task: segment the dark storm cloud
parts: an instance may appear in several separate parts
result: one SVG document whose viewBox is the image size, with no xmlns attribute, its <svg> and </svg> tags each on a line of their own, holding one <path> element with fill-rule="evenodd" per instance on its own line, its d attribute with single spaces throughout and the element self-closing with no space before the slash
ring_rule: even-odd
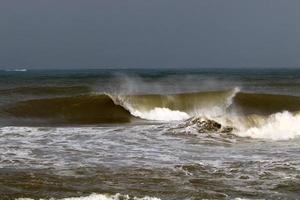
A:
<svg viewBox="0 0 300 200">
<path fill-rule="evenodd" d="M 139 67 L 161 67 L 165 66 L 180 67 L 300 67 L 300 0 L 294 0 L 225 0 L 92 0 L 1 0 L 0 5 L 0 67 L 29 66 L 33 68 L 66 67 L 126 66 Z"/>
</svg>

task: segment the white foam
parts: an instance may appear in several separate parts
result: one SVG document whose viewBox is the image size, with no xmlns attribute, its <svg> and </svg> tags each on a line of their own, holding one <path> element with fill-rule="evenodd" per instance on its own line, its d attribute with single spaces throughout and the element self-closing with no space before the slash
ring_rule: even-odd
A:
<svg viewBox="0 0 300 200">
<path fill-rule="evenodd" d="M 172 110 L 168 108 L 162 107 L 154 107 L 153 109 L 149 110 L 140 110 L 134 107 L 129 101 L 125 99 L 121 96 L 113 96 L 109 94 L 107 94 L 114 102 L 115 104 L 123 106 L 125 109 L 129 111 L 132 116 L 138 117 L 142 119 L 158 121 L 175 121 L 184 120 L 190 118 L 190 117 L 187 113 L 177 110 Z"/>
<path fill-rule="evenodd" d="M 127 200 L 131 199 L 136 200 L 160 200 L 159 198 L 146 196 L 141 198 L 136 197 L 130 198 L 129 195 L 123 195 L 118 193 L 114 195 L 102 194 L 95 194 L 95 193 L 88 196 L 82 197 L 72 197 L 68 198 L 58 199 L 57 200 Z M 32 200 L 34 199 L 28 198 L 19 198 L 15 200 Z M 51 198 L 51 200 L 55 200 L 54 198 Z M 40 200 L 42 200 L 41 198 Z"/>
<path fill-rule="evenodd" d="M 259 126 L 248 128 L 243 128 L 235 133 L 237 135 L 243 137 L 248 137 L 261 139 L 282 140 L 286 140 L 293 139 L 300 136 L 300 115 L 295 115 L 289 112 L 285 111 L 286 112 L 282 112 L 271 115 L 265 120 L 264 124 L 263 124 Z"/>
<path fill-rule="evenodd" d="M 111 195 L 95 194 L 91 194 L 91 195 L 84 197 L 75 197 L 65 198 L 62 200 L 117 200 L 122 199 L 126 200 L 130 198 L 129 197 L 128 195 L 119 195 L 121 194 Z"/>
<path fill-rule="evenodd" d="M 129 110 L 133 116 L 139 117 L 143 119 L 151 120 L 164 121 L 175 121 L 184 120 L 190 118 L 190 117 L 187 113 L 176 110 L 171 110 L 168 108 L 161 108 L 157 107 L 149 111 L 144 111 L 144 112 L 137 110 L 133 109 L 129 109 Z"/>
</svg>

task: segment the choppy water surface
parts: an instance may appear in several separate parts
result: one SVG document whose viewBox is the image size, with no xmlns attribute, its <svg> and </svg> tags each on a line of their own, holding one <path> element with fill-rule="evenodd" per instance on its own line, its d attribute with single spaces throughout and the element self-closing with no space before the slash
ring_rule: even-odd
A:
<svg viewBox="0 0 300 200">
<path fill-rule="evenodd" d="M 178 71 L 117 70 L 79 71 L 29 71 L 23 72 L 1 72 L 0 151 L 0 199 L 11 199 L 22 198 L 41 199 L 76 197 L 83 199 L 230 199 L 238 198 L 255 199 L 298 199 L 300 191 L 300 123 L 298 98 L 300 75 L 299 71 L 263 71 L 259 72 L 232 70 L 224 71 L 203 71 L 199 70 L 186 72 Z M 191 121 L 192 117 L 200 117 L 205 120 L 210 119 L 233 128 L 230 132 L 199 131 Z"/>
</svg>

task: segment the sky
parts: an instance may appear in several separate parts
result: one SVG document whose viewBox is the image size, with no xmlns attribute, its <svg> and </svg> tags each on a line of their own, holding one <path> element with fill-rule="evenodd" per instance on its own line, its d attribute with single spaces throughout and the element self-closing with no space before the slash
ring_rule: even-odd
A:
<svg viewBox="0 0 300 200">
<path fill-rule="evenodd" d="M 175 67 L 179 68 L 192 67 L 204 68 L 217 67 L 243 68 L 254 67 L 260 68 L 275 67 L 300 67 L 300 0 L 295 0 L 0 0 L 0 67 L 9 68 L 23 67 L 30 68 L 85 68 L 118 67 Z"/>
</svg>

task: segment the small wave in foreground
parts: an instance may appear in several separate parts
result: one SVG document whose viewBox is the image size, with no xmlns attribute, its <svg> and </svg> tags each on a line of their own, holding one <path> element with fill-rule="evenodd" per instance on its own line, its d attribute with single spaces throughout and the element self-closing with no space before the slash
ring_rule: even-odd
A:
<svg viewBox="0 0 300 200">
<path fill-rule="evenodd" d="M 95 194 L 95 193 L 88 196 L 82 197 L 72 197 L 59 199 L 55 199 L 51 198 L 51 200 L 160 200 L 159 198 L 153 197 L 148 197 L 148 196 L 140 198 L 136 197 L 130 197 L 129 195 L 125 195 L 119 194 L 120 193 L 114 195 L 102 194 Z M 19 198 L 15 200 L 32 200 L 34 199 L 28 198 Z"/>
</svg>

